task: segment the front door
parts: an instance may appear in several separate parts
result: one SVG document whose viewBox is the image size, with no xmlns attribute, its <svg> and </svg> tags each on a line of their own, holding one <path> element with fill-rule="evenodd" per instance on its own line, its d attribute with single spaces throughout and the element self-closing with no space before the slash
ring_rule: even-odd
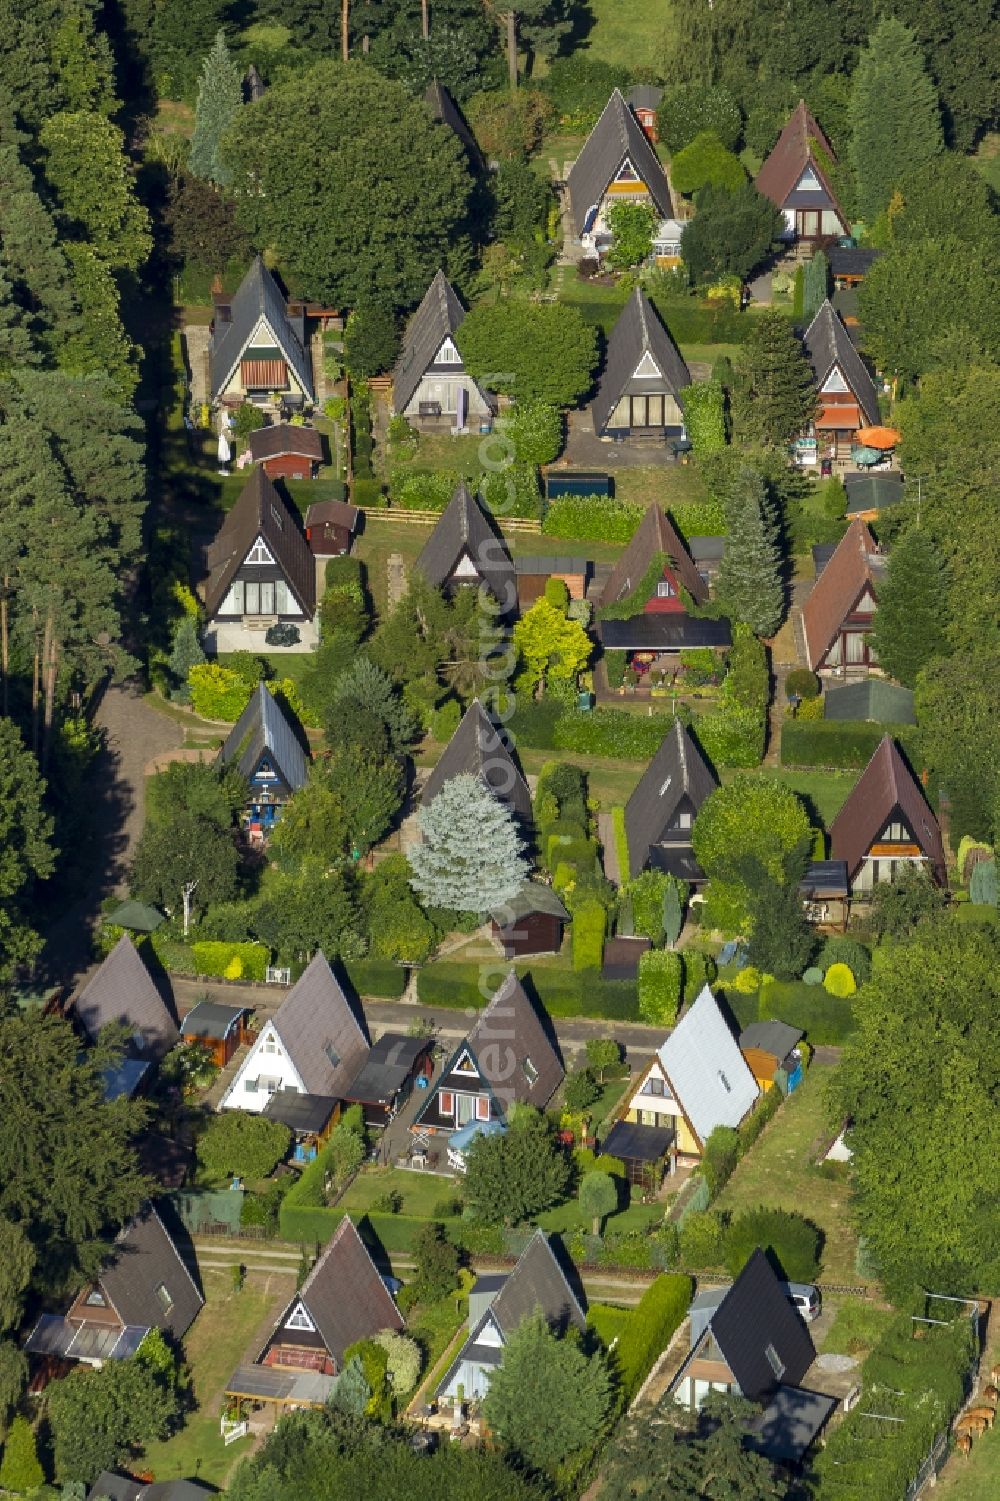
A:
<svg viewBox="0 0 1000 1501">
<path fill-rule="evenodd" d="M 664 424 L 664 396 L 660 395 L 635 395 L 630 398 L 630 427 L 639 429 L 662 428 Z"/>
<path fill-rule="evenodd" d="M 474 1097 L 458 1093 L 456 1097 L 456 1123 L 458 1127 L 468 1125 L 474 1118 Z"/>
<path fill-rule="evenodd" d="M 820 210 L 800 210 L 799 215 L 799 235 L 804 238 L 818 238 L 820 234 L 821 218 Z"/>
</svg>

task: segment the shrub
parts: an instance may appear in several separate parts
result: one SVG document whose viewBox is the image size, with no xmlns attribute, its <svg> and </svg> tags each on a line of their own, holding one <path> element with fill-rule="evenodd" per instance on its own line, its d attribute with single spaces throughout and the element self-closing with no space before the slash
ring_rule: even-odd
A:
<svg viewBox="0 0 1000 1501">
<path fill-rule="evenodd" d="M 585 1111 L 600 1095 L 601 1091 L 592 1071 L 587 1067 L 582 1067 L 567 1075 L 564 1087 L 564 1101 L 567 1108 L 572 1111 Z"/>
<path fill-rule="evenodd" d="M 415 1285 L 419 1288 L 421 1298 L 431 1302 L 440 1300 L 453 1292 L 458 1282 L 459 1256 L 456 1249 L 445 1236 L 443 1225 L 431 1221 L 417 1236 L 413 1246 L 416 1269 Z"/>
<path fill-rule="evenodd" d="M 555 608 L 565 612 L 569 602 L 569 592 L 565 580 L 554 576 L 547 579 L 544 590 L 544 596 L 547 602 Z"/>
<path fill-rule="evenodd" d="M 625 1401 L 628 1405 L 639 1391 L 653 1366 L 684 1319 L 691 1301 L 693 1286 L 690 1278 L 677 1274 L 661 1274 L 647 1288 L 620 1335 L 614 1350 Z"/>
<path fill-rule="evenodd" d="M 821 693 L 821 686 L 818 677 L 806 668 L 795 668 L 788 673 L 785 680 L 785 692 L 788 697 L 796 696 L 804 700 L 810 700 L 816 698 Z"/>
<path fill-rule="evenodd" d="M 885 734 L 889 734 L 901 744 L 916 764 L 921 764 L 916 745 L 916 732 L 913 726 L 881 725 L 862 721 L 804 720 L 798 719 L 784 722 L 781 739 L 780 756 L 782 766 L 816 767 L 835 769 L 864 769 Z"/>
<path fill-rule="evenodd" d="M 354 505 L 360 508 L 380 508 L 386 504 L 380 481 L 375 478 L 363 475 L 353 479 L 351 497 Z"/>
<path fill-rule="evenodd" d="M 760 989 L 762 977 L 760 971 L 752 966 L 746 966 L 737 973 L 734 979 L 729 982 L 738 992 L 746 994 L 754 993 Z"/>
<path fill-rule="evenodd" d="M 448 742 L 457 729 L 462 716 L 461 706 L 456 699 L 449 699 L 432 713 L 430 724 L 430 731 L 433 738 L 440 743 L 444 744 Z"/>
<path fill-rule="evenodd" d="M 673 157 L 671 164 L 671 184 L 682 194 L 691 194 L 708 185 L 732 192 L 741 188 L 746 181 L 746 171 L 737 157 L 724 146 L 714 131 L 705 130 L 698 133 L 693 140 Z"/>
<path fill-rule="evenodd" d="M 607 915 L 602 905 L 595 900 L 587 900 L 575 910 L 572 926 L 573 971 L 600 969 L 602 964 Z"/>
<path fill-rule="evenodd" d="M 686 1215 L 679 1233 L 679 1254 L 684 1265 L 695 1269 L 718 1266 L 722 1253 L 723 1235 L 721 1221 L 716 1213 L 706 1210 L 695 1210 Z"/>
<path fill-rule="evenodd" d="M 254 685 L 237 671 L 216 662 L 204 662 L 191 667 L 188 676 L 192 708 L 203 718 L 231 723 L 237 720 L 248 702 Z"/>
<path fill-rule="evenodd" d="M 266 972 L 270 957 L 270 950 L 262 944 L 251 942 L 222 942 L 203 940 L 194 943 L 189 947 L 196 975 L 205 977 L 241 979 L 261 983 L 266 980 Z"/>
<path fill-rule="evenodd" d="M 712 380 L 693 383 L 684 390 L 682 399 L 686 428 L 696 457 L 726 448 L 725 399 L 723 388 L 718 382 Z"/>
<path fill-rule="evenodd" d="M 724 1241 L 724 1256 L 726 1268 L 735 1279 L 757 1247 L 771 1251 L 780 1264 L 786 1279 L 811 1283 L 817 1274 L 819 1267 L 820 1233 L 816 1226 L 802 1216 L 786 1210 L 759 1207 L 736 1217 L 726 1229 Z"/>
<path fill-rule="evenodd" d="M 537 470 L 533 464 L 518 463 L 496 471 L 485 471 L 479 479 L 481 497 L 485 505 L 498 517 L 514 517 L 534 520 L 540 517 L 542 499 Z"/>
<path fill-rule="evenodd" d="M 683 951 L 684 977 L 684 1001 L 690 1002 L 696 999 L 705 985 L 711 985 L 717 976 L 717 964 L 712 956 L 700 950 L 689 948 Z"/>
<path fill-rule="evenodd" d="M 804 699 L 797 705 L 794 716 L 796 721 L 814 722 L 823 720 L 825 715 L 825 702 L 821 696 L 810 699 Z"/>
<path fill-rule="evenodd" d="M 831 994 L 842 999 L 846 998 L 855 992 L 857 988 L 855 977 L 851 970 L 846 963 L 838 962 L 831 965 L 825 975 L 823 983 L 826 990 Z"/>
<path fill-rule="evenodd" d="M 867 947 L 859 941 L 845 935 L 835 935 L 826 940 L 816 961 L 820 971 L 824 972 L 836 963 L 848 966 L 858 985 L 865 983 L 871 976 L 871 956 Z"/>
<path fill-rule="evenodd" d="M 704 1146 L 701 1168 L 709 1188 L 710 1195 L 715 1198 L 727 1181 L 735 1168 L 740 1155 L 738 1134 L 734 1128 L 719 1125 L 710 1134 Z"/>
<path fill-rule="evenodd" d="M 371 1417 L 378 1415 L 385 1398 L 388 1379 L 388 1352 L 374 1339 L 362 1339 L 344 1350 L 342 1367 L 345 1371 L 354 1361 L 358 1363 L 369 1395 L 364 1410 L 364 1415 Z"/>
<path fill-rule="evenodd" d="M 810 966 L 804 972 L 802 976 L 802 980 L 806 985 L 815 986 L 821 985 L 823 980 L 823 972 L 821 968 L 814 966 Z"/>
<path fill-rule="evenodd" d="M 605 652 L 603 659 L 609 688 L 615 691 L 622 686 L 627 665 L 627 655 L 626 651 L 613 650 Z"/>
<path fill-rule="evenodd" d="M 413 1390 L 419 1378 L 422 1365 L 422 1352 L 416 1341 L 394 1330 L 385 1330 L 375 1335 L 375 1342 L 385 1351 L 387 1359 L 386 1372 L 388 1380 L 394 1394 L 400 1397 Z"/>
<path fill-rule="evenodd" d="M 608 496 L 561 496 L 548 504 L 542 523 L 543 534 L 581 541 L 601 541 L 624 544 L 630 540 L 645 513 L 645 507 L 639 503 L 618 501 Z"/>
<path fill-rule="evenodd" d="M 656 715 L 644 717 L 616 709 L 598 709 L 588 712 L 567 711 L 556 723 L 553 736 L 554 748 L 575 753 L 625 760 L 646 761 L 652 759 L 673 723 L 672 716 Z"/>
<path fill-rule="evenodd" d="M 44 1483 L 44 1473 L 38 1458 L 34 1431 L 29 1421 L 23 1416 L 15 1416 L 4 1440 L 0 1470 L 0 1486 L 6 1491 L 22 1494 L 34 1491 Z"/>
<path fill-rule="evenodd" d="M 249 1112 L 228 1110 L 212 1117 L 198 1137 L 196 1151 L 199 1162 L 206 1171 L 217 1177 L 237 1176 L 254 1179 L 266 1178 L 287 1153 L 291 1140 L 291 1131 L 280 1123 Z"/>
<path fill-rule="evenodd" d="M 697 736 L 710 759 L 719 767 L 746 769 L 758 766 L 763 758 L 766 738 L 766 717 L 762 711 L 747 708 L 724 700 L 718 711 L 700 717 L 697 724 Z"/>
<path fill-rule="evenodd" d="M 651 1024 L 669 1026 L 675 1021 L 680 1001 L 682 978 L 682 961 L 680 955 L 671 951 L 650 949 L 640 956 L 638 974 L 639 1013 L 643 1020 Z"/>
</svg>

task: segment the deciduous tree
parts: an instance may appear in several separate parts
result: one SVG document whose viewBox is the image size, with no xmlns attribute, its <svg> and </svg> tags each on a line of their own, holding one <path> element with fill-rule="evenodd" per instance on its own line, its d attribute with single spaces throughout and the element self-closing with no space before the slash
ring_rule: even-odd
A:
<svg viewBox="0 0 1000 1501">
<path fill-rule="evenodd" d="M 132 890 L 142 899 L 164 907 L 169 912 L 182 911 L 186 933 L 193 909 L 231 900 L 235 896 L 238 885 L 238 857 L 232 833 L 208 819 L 185 811 L 170 820 L 147 823 L 136 847 L 130 882 Z"/>
<path fill-rule="evenodd" d="M 595 330 L 586 324 L 578 310 L 562 303 L 539 304 L 517 299 L 506 299 L 494 304 L 481 304 L 464 318 L 456 338 L 468 370 L 495 389 L 512 395 L 516 400 L 537 399 L 558 407 L 574 406 L 590 387 L 597 357 Z"/>
<path fill-rule="evenodd" d="M 578 1193 L 581 1210 L 592 1220 L 592 1231 L 595 1236 L 600 1234 L 602 1222 L 618 1207 L 618 1188 L 615 1180 L 611 1174 L 601 1171 L 593 1171 L 584 1174 L 580 1182 Z"/>
<path fill-rule="evenodd" d="M 713 792 L 699 810 L 692 832 L 692 845 L 697 859 L 709 877 L 736 888 L 745 902 L 762 872 L 780 884 L 788 881 L 793 856 L 808 849 L 812 835 L 806 811 L 797 795 L 781 783 L 740 773 L 729 783 Z"/>
<path fill-rule="evenodd" d="M 528 1106 L 513 1105 L 508 1113 L 507 1132 L 477 1136 L 466 1151 L 465 1198 L 480 1219 L 493 1224 L 519 1224 L 532 1219 L 561 1199 L 569 1183 L 570 1167 L 566 1156 L 556 1140 L 553 1126 L 546 1116 Z"/>
<path fill-rule="evenodd" d="M 291 1138 L 289 1128 L 283 1124 L 243 1110 L 226 1110 L 212 1117 L 198 1137 L 196 1150 L 199 1162 L 213 1177 L 227 1177 L 234 1175 L 255 1180 L 267 1177 L 287 1153 Z"/>
<path fill-rule="evenodd" d="M 656 211 L 648 204 L 625 201 L 611 205 L 607 217 L 608 227 L 612 235 L 612 243 L 605 258 L 614 269 L 623 271 L 642 264 L 649 260 L 653 247 L 653 237 L 659 221 Z"/>
<path fill-rule="evenodd" d="M 47 119 L 38 137 L 45 156 L 45 174 L 56 193 L 71 237 L 83 235 L 96 253 L 111 267 L 136 271 L 148 257 L 152 246 L 148 212 L 137 196 L 121 130 L 102 114 L 85 111 L 59 113 Z"/>
<path fill-rule="evenodd" d="M 165 1437 L 177 1413 L 178 1396 L 137 1354 L 127 1359 L 107 1361 L 100 1369 L 75 1369 L 67 1378 L 52 1384 L 48 1397 L 48 1413 L 53 1434 L 55 1469 L 59 1480 L 89 1482 L 101 1470 L 112 1469 L 150 1440 Z"/>
<path fill-rule="evenodd" d="M 738 157 L 728 150 L 713 131 L 705 130 L 696 135 L 686 146 L 673 157 L 671 164 L 671 184 L 676 190 L 685 194 L 693 194 L 708 186 L 733 192 L 738 191 L 746 182 L 746 171 Z"/>
<path fill-rule="evenodd" d="M 399 328 L 391 306 L 377 300 L 367 300 L 353 309 L 346 323 L 344 339 L 345 360 L 349 371 L 356 377 L 366 378 L 380 374 L 391 369 L 399 350 Z"/>
<path fill-rule="evenodd" d="M 566 614 L 543 597 L 536 602 L 514 626 L 513 639 L 522 667 L 517 683 L 522 689 L 529 692 L 549 686 L 555 690 L 572 686 L 590 658 L 593 648 L 588 634 L 578 621 L 569 619 Z"/>
<path fill-rule="evenodd" d="M 524 1320 L 505 1345 L 503 1362 L 494 1372 L 483 1404 L 484 1416 L 502 1446 L 533 1468 L 551 1472 L 578 1453 L 597 1445 L 611 1413 L 612 1387 L 603 1354 L 585 1355 L 577 1343 L 553 1333 L 540 1312 Z"/>
</svg>

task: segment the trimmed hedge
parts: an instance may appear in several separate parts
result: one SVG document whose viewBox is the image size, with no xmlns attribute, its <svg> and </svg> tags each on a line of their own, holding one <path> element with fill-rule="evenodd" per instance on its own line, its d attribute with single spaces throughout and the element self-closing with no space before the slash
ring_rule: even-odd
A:
<svg viewBox="0 0 1000 1501">
<path fill-rule="evenodd" d="M 572 951 L 574 971 L 587 971 L 600 970 L 602 964 L 607 917 L 604 907 L 597 900 L 589 900 L 582 903 L 574 910 L 572 928 Z"/>
<path fill-rule="evenodd" d="M 251 942 L 228 942 L 204 940 L 191 944 L 191 956 L 197 976 L 263 982 L 266 978 L 266 970 L 270 957 L 270 950 L 262 944 Z"/>
<path fill-rule="evenodd" d="M 640 955 L 638 971 L 639 1012 L 643 1020 L 655 1025 L 672 1026 L 676 1019 L 681 997 L 683 981 L 682 956 L 678 953 L 663 949 L 649 949 Z"/>
<path fill-rule="evenodd" d="M 624 813 L 624 807 L 616 804 L 611 811 L 611 815 L 614 845 L 620 883 L 625 884 L 630 879 L 630 859 Z"/>
<path fill-rule="evenodd" d="M 614 1352 L 627 1405 L 631 1402 L 641 1388 L 655 1362 L 666 1347 L 686 1315 L 693 1293 L 693 1279 L 680 1274 L 664 1273 L 659 1276 L 645 1292 L 620 1336 Z"/>
<path fill-rule="evenodd" d="M 782 766 L 839 769 L 864 769 L 884 735 L 889 734 L 900 743 L 915 765 L 919 764 L 915 727 L 907 725 L 881 725 L 862 721 L 808 720 L 786 720 L 782 728 L 780 757 Z"/>
<path fill-rule="evenodd" d="M 647 762 L 655 755 L 673 723 L 672 716 L 664 715 L 640 716 L 623 710 L 598 708 L 588 712 L 568 711 L 557 722 L 554 732 L 555 749 L 616 759 Z"/>
<path fill-rule="evenodd" d="M 759 1207 L 745 1212 L 732 1220 L 725 1233 L 724 1248 L 725 1266 L 734 1278 L 738 1276 L 755 1249 L 771 1250 L 778 1260 L 787 1280 L 812 1282 L 819 1270 L 820 1231 L 812 1222 L 795 1212 L 772 1208 Z"/>
<path fill-rule="evenodd" d="M 629 541 L 642 519 L 646 508 L 638 502 L 624 502 L 602 495 L 574 496 L 567 495 L 557 498 L 548 504 L 542 522 L 542 533 L 568 539 L 625 544 Z"/>
<path fill-rule="evenodd" d="M 533 987 L 541 1005 L 553 1017 L 587 1017 L 617 1021 L 638 1021 L 637 985 L 632 981 L 607 981 L 592 972 L 575 973 L 561 968 L 539 967 L 533 970 L 526 964 L 517 968 L 519 975 L 530 974 Z M 417 996 L 422 1004 L 456 1009 L 483 1008 L 490 996 L 482 996 L 479 987 L 482 969 L 479 964 L 440 962 L 419 970 L 417 981 Z M 505 970 L 498 962 L 495 968 L 495 984 L 499 984 Z"/>
</svg>

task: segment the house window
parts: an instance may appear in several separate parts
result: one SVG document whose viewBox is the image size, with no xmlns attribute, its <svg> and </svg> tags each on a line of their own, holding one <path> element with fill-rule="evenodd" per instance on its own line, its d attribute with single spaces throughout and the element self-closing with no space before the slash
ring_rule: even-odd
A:
<svg viewBox="0 0 1000 1501">
<path fill-rule="evenodd" d="M 488 1121 L 490 1118 L 490 1105 L 489 1098 L 485 1096 L 477 1096 L 475 1103 L 475 1115 L 477 1120 L 482 1121 Z"/>
<path fill-rule="evenodd" d="M 226 597 L 220 609 L 220 614 L 225 616 L 232 615 L 242 615 L 244 611 L 245 595 L 243 581 L 237 581 L 232 584 Z"/>
<path fill-rule="evenodd" d="M 461 365 L 461 356 L 455 346 L 450 340 L 446 340 L 439 349 L 435 363 Z"/>
<path fill-rule="evenodd" d="M 106 1301 L 99 1287 L 93 1287 L 86 1299 L 86 1306 L 91 1307 L 106 1307 Z"/>
<path fill-rule="evenodd" d="M 246 557 L 245 563 L 255 565 L 262 565 L 273 564 L 274 560 L 262 539 L 259 536 Z"/>
<path fill-rule="evenodd" d="M 669 598 L 674 596 L 676 592 L 673 585 L 670 580 L 662 579 L 657 582 L 656 587 L 656 596 L 659 598 Z"/>
<path fill-rule="evenodd" d="M 477 1074 L 478 1072 L 469 1054 L 465 1052 L 455 1066 L 454 1072 L 462 1073 Z"/>
<path fill-rule="evenodd" d="M 665 1091 L 664 1081 L 659 1078 L 652 1077 L 647 1081 L 645 1092 L 652 1096 L 660 1098 L 664 1097 Z"/>
<path fill-rule="evenodd" d="M 779 1382 L 784 1374 L 786 1368 L 777 1351 L 773 1344 L 769 1343 L 765 1348 L 765 1355 L 776 1379 Z"/>
<path fill-rule="evenodd" d="M 325 1045 L 324 1050 L 326 1056 L 331 1065 L 335 1068 L 339 1066 L 341 1059 L 332 1041 L 328 1041 Z"/>
<path fill-rule="evenodd" d="M 257 1093 L 259 1086 L 259 1078 L 246 1078 L 244 1087 L 246 1093 Z"/>
<path fill-rule="evenodd" d="M 314 1331 L 315 1326 L 300 1301 L 287 1320 L 285 1327 L 289 1329 L 308 1331 Z"/>
<path fill-rule="evenodd" d="M 287 585 L 284 580 L 279 580 L 275 582 L 275 605 L 276 613 L 284 614 L 289 612 L 289 593 Z"/>
<path fill-rule="evenodd" d="M 621 167 L 617 175 L 617 181 L 622 182 L 638 182 L 639 178 L 630 160 L 626 158 Z"/>
<path fill-rule="evenodd" d="M 260 1090 L 270 1095 L 274 1094 L 281 1087 L 281 1081 L 279 1077 L 260 1076 L 258 1083 Z"/>
<path fill-rule="evenodd" d="M 724 1089 L 727 1093 L 731 1093 L 731 1086 L 724 1071 L 719 1070 L 718 1075 Z"/>
<path fill-rule="evenodd" d="M 175 1304 L 173 1298 L 165 1283 L 160 1283 L 155 1290 L 155 1295 L 163 1312 L 168 1315 Z"/>
<path fill-rule="evenodd" d="M 533 1086 L 537 1081 L 539 1076 L 538 1071 L 530 1058 L 525 1058 L 523 1065 L 523 1071 L 529 1086 Z"/>
<path fill-rule="evenodd" d="M 893 821 L 887 827 L 885 831 L 884 838 L 887 842 L 897 843 L 908 842 L 910 841 L 909 829 L 900 821 Z"/>
<path fill-rule="evenodd" d="M 454 1096 L 452 1091 L 442 1090 L 439 1094 L 439 1113 L 443 1116 L 451 1116 L 454 1112 Z"/>
<path fill-rule="evenodd" d="M 281 1052 L 276 1038 L 273 1034 L 268 1034 L 265 1038 L 263 1044 L 263 1052 L 270 1054 L 277 1054 Z"/>
<path fill-rule="evenodd" d="M 279 528 L 283 530 L 284 520 L 282 515 L 277 506 L 272 503 L 270 507 L 271 514 L 273 519 Z"/>
</svg>

